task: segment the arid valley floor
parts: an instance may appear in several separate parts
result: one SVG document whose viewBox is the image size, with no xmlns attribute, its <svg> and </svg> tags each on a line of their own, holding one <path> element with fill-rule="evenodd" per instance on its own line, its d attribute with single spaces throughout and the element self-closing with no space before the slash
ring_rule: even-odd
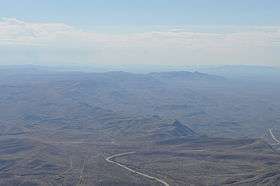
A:
<svg viewBox="0 0 280 186">
<path fill-rule="evenodd" d="M 217 185 L 265 185 L 269 186 L 280 185 L 280 155 L 278 149 L 280 145 L 280 101 L 279 97 L 280 89 L 277 82 L 269 83 L 234 81 L 224 77 L 196 72 L 172 72 L 141 74 L 135 74 L 122 72 L 92 73 L 56 71 L 29 68 L 27 69 L 1 69 L 0 78 L 0 185 L 6 186 L 69 185 L 109 186 L 142 185 L 191 185 L 196 186 Z"/>
</svg>

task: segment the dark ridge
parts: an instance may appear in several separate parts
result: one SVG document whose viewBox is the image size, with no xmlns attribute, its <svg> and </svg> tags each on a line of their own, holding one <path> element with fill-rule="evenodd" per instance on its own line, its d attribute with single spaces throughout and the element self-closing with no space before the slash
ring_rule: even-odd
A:
<svg viewBox="0 0 280 186">
<path fill-rule="evenodd" d="M 184 125 L 177 120 L 175 120 L 173 124 L 173 128 L 174 127 L 172 131 L 171 129 L 171 133 L 176 136 L 180 137 L 189 136 L 198 136 L 198 134 L 194 132 L 191 128 L 185 125 Z"/>
<path fill-rule="evenodd" d="M 189 127 L 183 124 L 177 120 L 176 120 L 171 124 L 159 127 L 155 132 L 153 135 L 153 139 L 157 140 L 160 143 L 167 140 L 179 140 L 183 138 L 184 140 L 189 139 L 197 138 L 200 136 Z"/>
</svg>

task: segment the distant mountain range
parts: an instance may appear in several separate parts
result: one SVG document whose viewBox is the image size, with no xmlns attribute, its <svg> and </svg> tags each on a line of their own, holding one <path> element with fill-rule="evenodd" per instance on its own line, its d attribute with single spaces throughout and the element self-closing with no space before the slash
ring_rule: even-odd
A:
<svg viewBox="0 0 280 186">
<path fill-rule="evenodd" d="M 213 74 L 229 78 L 241 79 L 246 80 L 264 80 L 264 79 L 272 81 L 278 81 L 280 78 L 280 67 L 259 66 L 247 65 L 229 65 L 227 66 L 207 67 L 200 67 L 196 69 L 200 71 L 201 72 Z"/>
<path fill-rule="evenodd" d="M 122 73 L 127 75 L 129 74 L 124 72 L 133 72 L 141 74 L 149 74 L 153 76 L 157 76 L 161 73 L 161 76 L 170 77 L 174 77 L 175 74 L 178 77 L 192 77 L 193 79 L 198 78 L 202 78 L 210 74 L 213 76 L 208 78 L 215 78 L 214 76 L 219 79 L 220 77 L 237 79 L 250 80 L 260 80 L 264 79 L 269 80 L 279 80 L 280 76 L 280 67 L 263 66 L 251 65 L 240 65 L 202 66 L 198 66 L 194 67 L 190 66 L 166 67 L 153 65 L 153 66 L 146 65 L 138 66 L 128 66 L 124 68 L 119 67 L 109 68 L 97 66 L 87 66 L 83 67 L 77 66 L 51 66 L 29 65 L 1 65 L 0 68 L 1 73 L 10 72 L 19 73 L 17 72 L 28 74 L 32 73 L 34 74 L 43 72 L 47 73 L 56 72 L 83 72 L 92 73 L 97 72 L 101 73 L 108 72 L 120 75 L 121 71 Z"/>
</svg>

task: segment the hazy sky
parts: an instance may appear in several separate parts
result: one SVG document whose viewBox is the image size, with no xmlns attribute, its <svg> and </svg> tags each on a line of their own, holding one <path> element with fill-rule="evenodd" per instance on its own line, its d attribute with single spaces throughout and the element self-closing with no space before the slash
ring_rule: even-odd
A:
<svg viewBox="0 0 280 186">
<path fill-rule="evenodd" d="M 98 0 L 0 0 L 0 64 L 67 64 L 76 65 L 93 64 L 118 65 L 123 64 L 184 65 L 235 64 L 255 64 L 280 66 L 280 0 L 274 0 Z"/>
</svg>

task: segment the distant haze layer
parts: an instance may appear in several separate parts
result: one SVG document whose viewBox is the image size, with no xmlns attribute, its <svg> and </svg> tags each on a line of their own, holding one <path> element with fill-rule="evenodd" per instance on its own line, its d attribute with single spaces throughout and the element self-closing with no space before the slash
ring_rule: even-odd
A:
<svg viewBox="0 0 280 186">
<path fill-rule="evenodd" d="M 63 65 L 67 64 L 76 65 L 132 65 L 136 64 L 155 65 L 173 65 L 177 66 L 198 64 L 201 65 L 212 65 L 247 64 L 262 65 L 279 66 L 280 50 L 280 27 L 274 26 L 182 26 L 175 27 L 151 26 L 145 29 L 129 28 L 122 27 L 121 31 L 116 28 L 100 29 L 91 29 L 86 31 L 63 23 L 29 22 L 11 18 L 2 18 L 0 21 L 0 64 L 29 64 L 52 65 Z"/>
</svg>

